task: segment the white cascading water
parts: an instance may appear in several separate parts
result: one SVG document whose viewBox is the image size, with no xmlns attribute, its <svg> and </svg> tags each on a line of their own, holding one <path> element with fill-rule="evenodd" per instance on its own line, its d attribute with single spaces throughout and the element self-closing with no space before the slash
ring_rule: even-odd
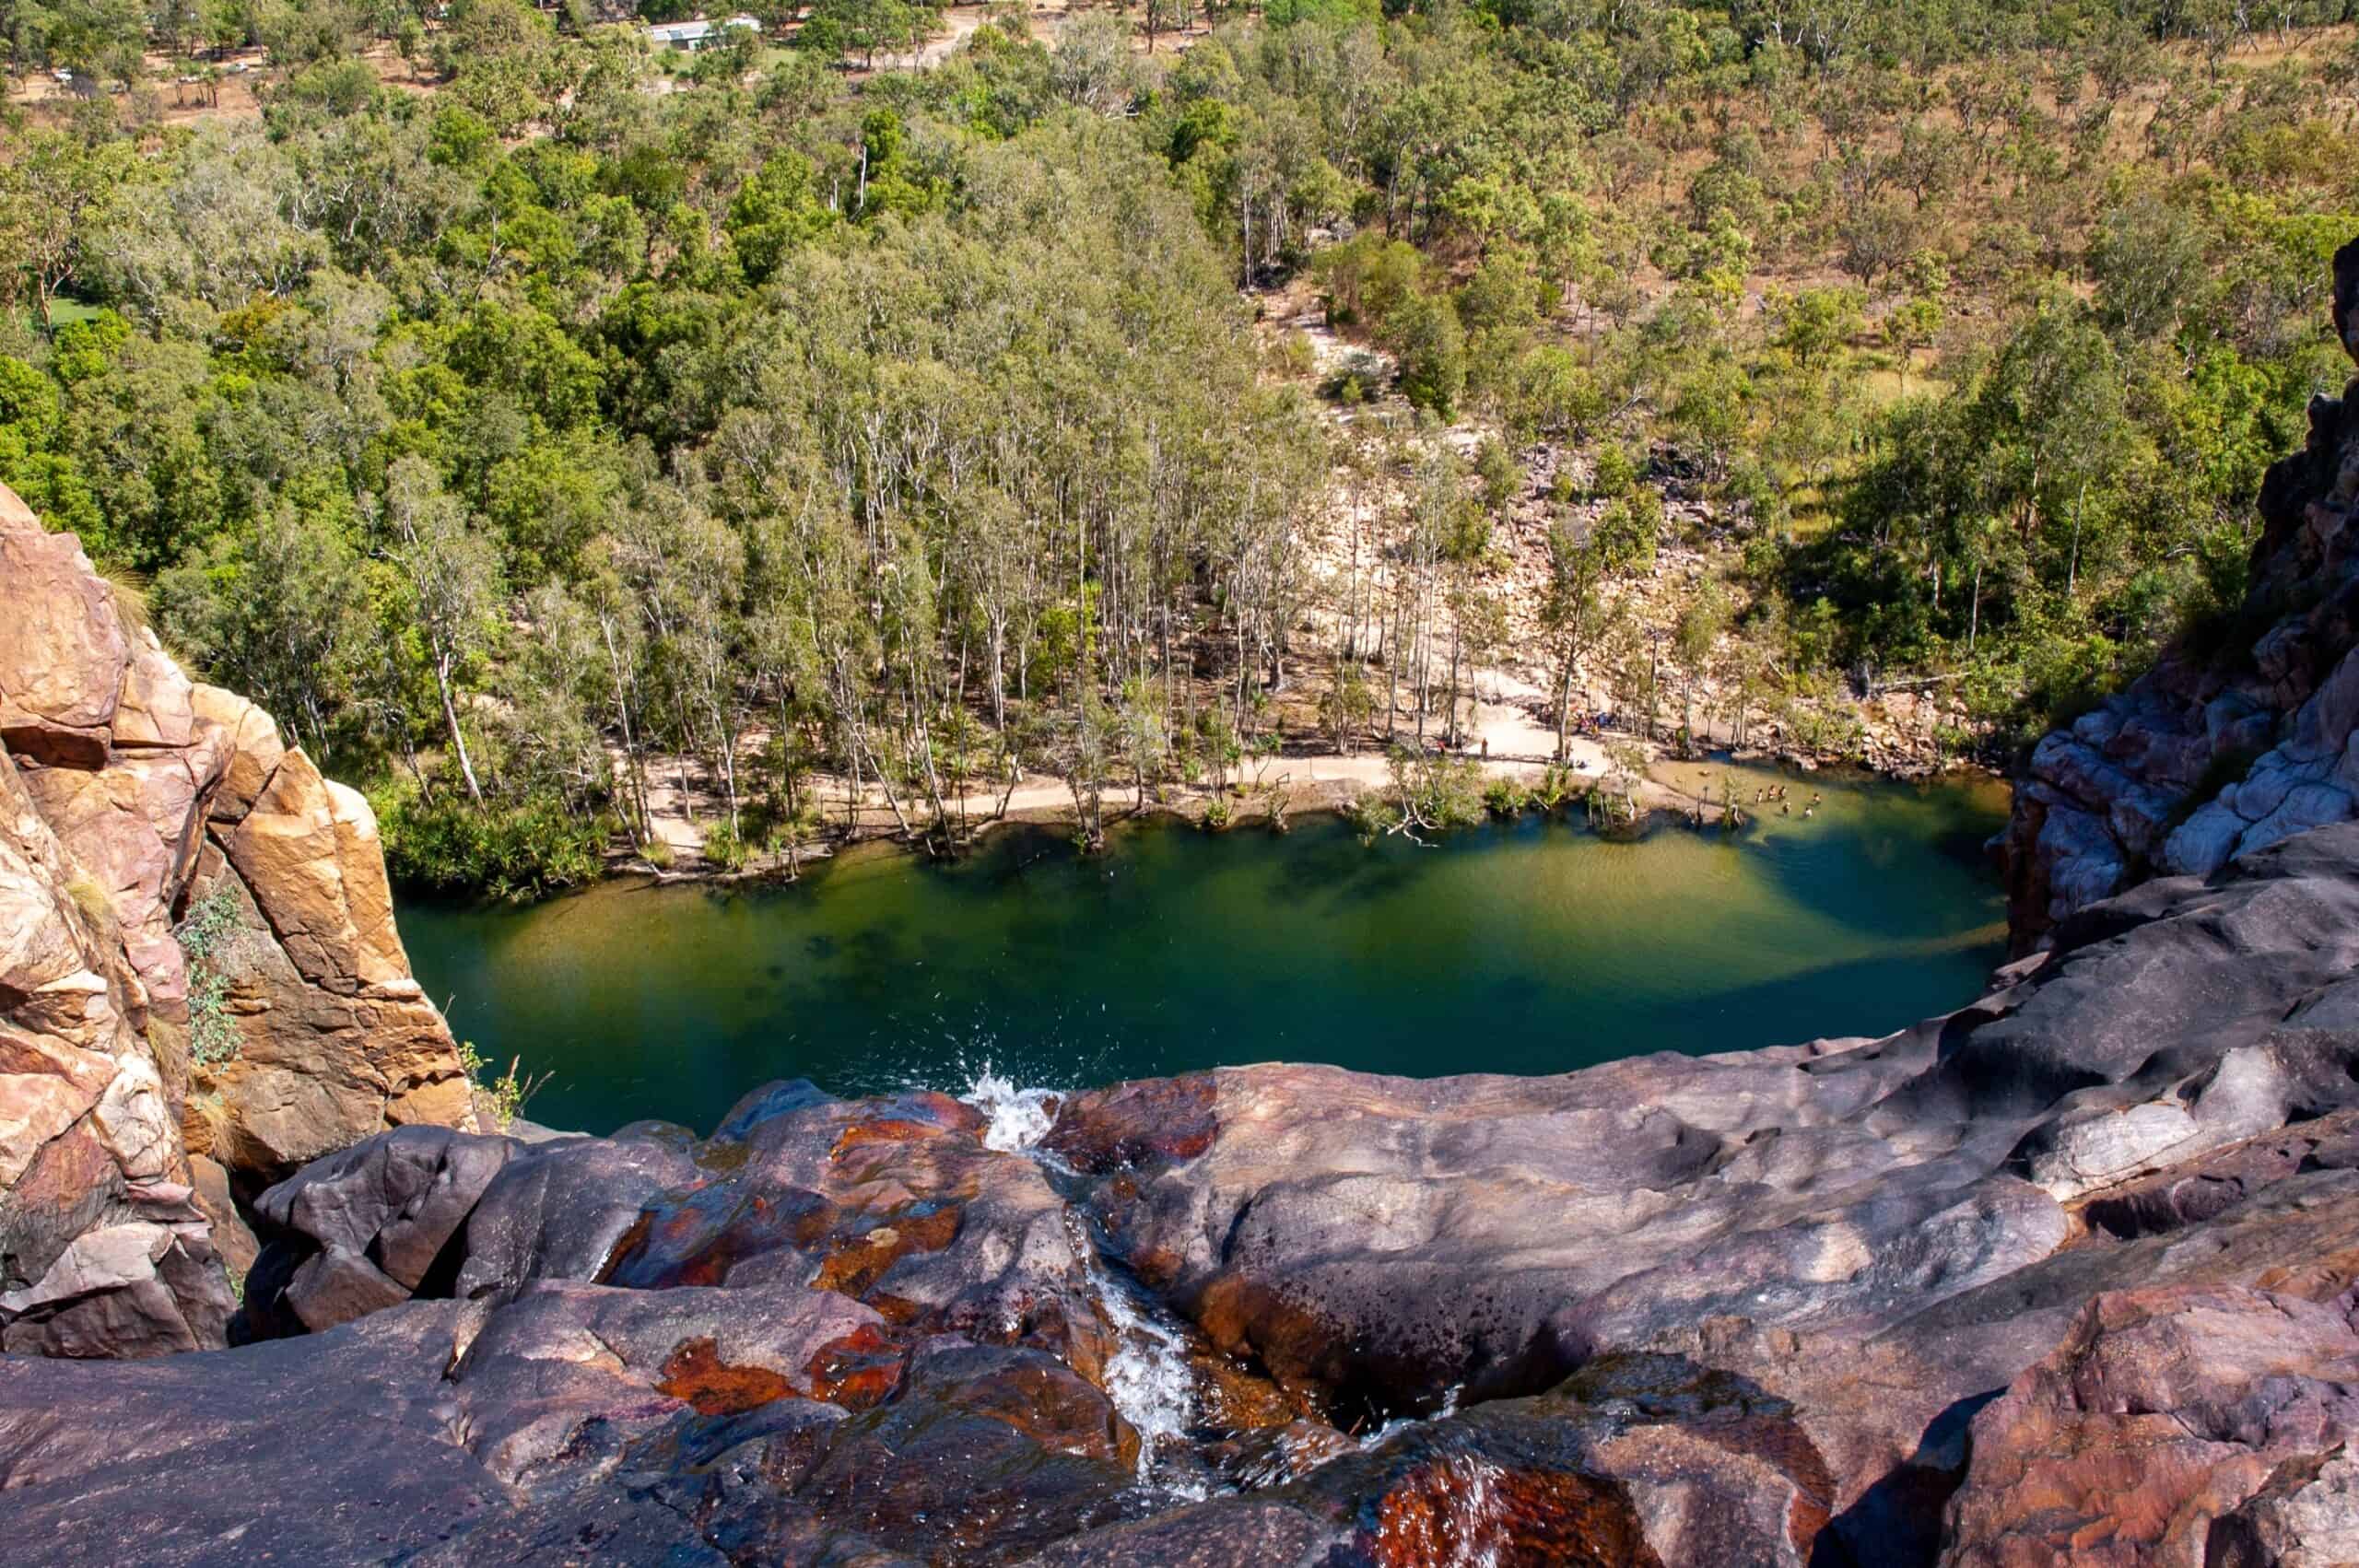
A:
<svg viewBox="0 0 2359 1568">
<path fill-rule="evenodd" d="M 996 1073 L 987 1059 L 958 1097 L 988 1117 L 983 1141 L 985 1147 L 1002 1153 L 1031 1153 L 1050 1129 L 1062 1094 L 1055 1091 L 1019 1088 L 1010 1080 Z"/>
<path fill-rule="evenodd" d="M 1386 1516 L 1378 1530 L 1378 1544 L 1383 1560 L 1414 1562 L 1438 1568 L 1500 1568 L 1507 1534 L 1497 1483 L 1504 1472 L 1489 1458 L 1463 1454 L 1450 1456 L 1439 1463 L 1449 1481 L 1440 1489 L 1444 1501 L 1438 1511 L 1409 1509 Z"/>
<path fill-rule="evenodd" d="M 1140 1435 L 1138 1474 L 1142 1484 L 1158 1484 L 1158 1463 L 1167 1453 L 1184 1447 L 1195 1408 L 1194 1376 L 1180 1336 L 1142 1311 L 1121 1284 L 1108 1277 L 1097 1261 L 1094 1249 L 1086 1253 L 1092 1282 L 1120 1343 L 1105 1367 L 1107 1394 L 1118 1411 Z M 1159 1480 L 1165 1489 L 1194 1500 L 1209 1495 L 1204 1486 L 1166 1475 Z"/>
<path fill-rule="evenodd" d="M 1438 1409 L 1430 1415 L 1403 1415 L 1391 1418 L 1360 1437 L 1359 1445 L 1363 1450 L 1375 1449 L 1399 1433 L 1432 1421 L 1443 1420 L 1456 1413 L 1462 1388 L 1454 1385 L 1445 1390 Z"/>
<path fill-rule="evenodd" d="M 1117 1347 L 1105 1367 L 1105 1391 L 1116 1410 L 1140 1436 L 1139 1480 L 1192 1499 L 1209 1494 L 1200 1483 L 1158 1477 L 1159 1462 L 1166 1454 L 1184 1447 L 1195 1408 L 1194 1378 L 1181 1337 L 1158 1320 L 1102 1267 L 1081 1216 L 1068 1210 L 1068 1223 L 1101 1311 L 1117 1337 Z M 1054 1162 L 1037 1148 L 1049 1132 L 1063 1095 L 1058 1091 L 1018 1087 L 985 1061 L 958 1097 L 987 1116 L 984 1146 L 998 1152 L 1027 1154 L 1048 1164 Z"/>
</svg>

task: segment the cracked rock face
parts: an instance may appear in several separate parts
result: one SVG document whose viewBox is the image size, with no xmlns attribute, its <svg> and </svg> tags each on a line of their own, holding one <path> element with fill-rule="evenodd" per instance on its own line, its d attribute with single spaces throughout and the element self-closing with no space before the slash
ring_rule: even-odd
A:
<svg viewBox="0 0 2359 1568">
<path fill-rule="evenodd" d="M 2270 626 L 2256 643 L 2211 655 L 2189 646 L 2168 652 L 2152 672 L 2036 747 L 2000 847 L 2009 883 L 2011 923 L 2019 946 L 2028 947 L 2068 916 L 2155 874 L 2209 875 L 2232 860 L 2317 826 L 2359 814 L 2359 380 L 2339 399 L 2313 399 L 2307 446 L 2271 467 L 2258 501 L 2265 528 L 2253 551 L 2246 615 Z M 2332 320 L 2347 349 L 2359 356 L 2359 240 L 2335 256 Z"/>
<path fill-rule="evenodd" d="M 464 1121 L 472 1109 L 453 1042 L 409 974 L 367 803 L 283 745 L 270 718 L 237 695 L 193 682 L 117 600 L 70 535 L 49 534 L 14 494 L 0 486 L 0 1342 L 9 1352 L 135 1356 L 218 1344 L 232 1302 L 212 1242 L 216 1222 L 235 1234 L 229 1185 L 254 1188 L 392 1124 Z M 192 903 L 219 888 L 235 903 L 241 930 L 219 959 L 240 1043 L 234 1059 L 207 1065 L 189 1060 L 190 974 L 175 929 Z"/>
<path fill-rule="evenodd" d="M 231 1351 L 133 1368 L 0 1362 L 0 1495 L 66 1562 L 211 1562 L 226 1551 L 294 1561 L 1424 1565 L 1428 1564 L 2329 1563 L 2359 1525 L 2350 1441 L 2359 1357 L 2359 822 L 2313 830 L 2205 879 L 2164 878 L 2078 914 L 1981 1001 L 1895 1036 L 1708 1058 L 1642 1057 L 1557 1078 L 1396 1080 L 1295 1065 L 1237 1069 L 1063 1096 L 1038 1145 L 1020 1149 L 977 1107 L 932 1093 L 840 1102 L 799 1083 L 757 1089 L 707 1139 L 662 1124 L 538 1141 L 403 1128 L 309 1166 L 259 1200 L 264 1239 Z"/>
</svg>

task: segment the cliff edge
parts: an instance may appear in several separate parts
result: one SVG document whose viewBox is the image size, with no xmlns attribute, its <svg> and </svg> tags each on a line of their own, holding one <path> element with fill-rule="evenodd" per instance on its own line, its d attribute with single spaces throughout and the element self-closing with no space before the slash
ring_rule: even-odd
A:
<svg viewBox="0 0 2359 1568">
<path fill-rule="evenodd" d="M 0 1507 L 59 1564 L 583 1562 L 1367 1568 L 2084 1563 L 2308 1568 L 2359 1559 L 2359 823 L 2305 833 L 2206 879 L 2164 878 L 2080 915 L 1975 1005 L 1891 1036 L 1709 1057 L 1643 1056 L 1559 1077 L 1409 1080 L 1273 1064 L 1053 1095 L 832 1097 L 799 1082 L 756 1089 L 706 1138 L 658 1123 L 533 1143 L 430 1128 L 397 1129 L 307 1167 L 258 1202 L 269 1244 L 250 1278 L 236 1351 L 128 1366 L 0 1357 Z"/>
<path fill-rule="evenodd" d="M 233 1302 L 221 1258 L 241 1276 L 254 1246 L 236 1215 L 230 1189 L 256 1190 L 310 1160 L 393 1125 L 466 1121 L 471 1095 L 450 1033 L 408 971 L 368 803 L 282 743 L 271 717 L 236 695 L 190 680 L 68 535 L 49 533 L 14 493 L 0 486 L 0 1346 L 11 1352 L 130 1356 L 217 1345 Z M 183 939 L 198 909 L 205 930 L 195 975 Z"/>
</svg>

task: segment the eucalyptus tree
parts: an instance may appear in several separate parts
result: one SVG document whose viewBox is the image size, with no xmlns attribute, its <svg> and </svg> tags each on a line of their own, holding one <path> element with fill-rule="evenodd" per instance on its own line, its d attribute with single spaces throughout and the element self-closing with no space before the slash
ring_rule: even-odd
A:
<svg viewBox="0 0 2359 1568">
<path fill-rule="evenodd" d="M 377 510 L 383 552 L 406 583 L 411 617 L 420 636 L 446 733 L 470 801 L 480 807 L 484 799 L 459 713 L 459 686 L 473 662 L 488 645 L 501 581 L 496 546 L 472 523 L 460 501 L 446 492 L 433 466 L 420 457 L 405 456 L 391 464 Z"/>
</svg>

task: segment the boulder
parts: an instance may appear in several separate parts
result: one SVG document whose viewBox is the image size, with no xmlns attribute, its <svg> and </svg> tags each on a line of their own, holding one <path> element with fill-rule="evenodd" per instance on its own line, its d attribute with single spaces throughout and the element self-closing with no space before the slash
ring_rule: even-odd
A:
<svg viewBox="0 0 2359 1568">
<path fill-rule="evenodd" d="M 405 1292 L 417 1289 L 518 1146 L 507 1139 L 469 1134 L 439 1126 L 398 1128 L 311 1165 L 262 1194 L 253 1206 L 258 1215 L 281 1233 L 301 1238 L 316 1247 L 369 1258 Z"/>
<path fill-rule="evenodd" d="M 269 1238 L 267 1258 L 249 1279 L 246 1304 L 236 1331 L 241 1341 L 301 1329 L 316 1332 L 410 1299 L 413 1293 L 449 1294 L 463 1254 L 452 1244 L 485 1191 L 518 1146 L 507 1139 L 469 1134 L 437 1126 L 396 1129 L 310 1165 L 258 1197 L 253 1208 Z"/>
<path fill-rule="evenodd" d="M 373 814 L 358 793 L 323 778 L 302 751 L 289 752 L 224 844 L 229 860 L 257 902 L 274 935 L 306 981 L 335 995 L 355 995 L 374 988 L 414 987 L 397 931 Z"/>
<path fill-rule="evenodd" d="M 127 640 L 111 592 L 72 535 L 49 535 L 14 493 L 0 486 L 0 585 L 4 585 L 7 613 L 0 615 L 0 743 L 22 757 L 46 765 L 98 767 L 106 760 L 128 655 Z"/>
<path fill-rule="evenodd" d="M 208 817 L 213 824 L 235 826 L 261 796 L 287 753 L 274 720 L 265 712 L 244 698 L 217 687 L 198 684 L 191 691 L 191 708 L 199 719 L 214 726 L 227 739 L 229 756 L 209 803 Z"/>
</svg>

